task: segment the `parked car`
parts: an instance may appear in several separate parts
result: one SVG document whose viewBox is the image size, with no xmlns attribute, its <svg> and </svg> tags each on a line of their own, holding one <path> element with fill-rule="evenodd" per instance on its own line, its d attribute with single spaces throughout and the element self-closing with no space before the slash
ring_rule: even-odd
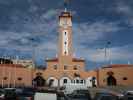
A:
<svg viewBox="0 0 133 100">
<path fill-rule="evenodd" d="M 92 100 L 89 92 L 87 89 L 81 89 L 79 90 L 75 90 L 70 94 L 67 95 L 68 99 L 73 100 Z"/>
<path fill-rule="evenodd" d="M 34 98 L 35 90 L 31 88 L 24 88 L 22 89 L 16 89 L 16 93 L 18 98 L 18 100 L 34 100 Z"/>
<path fill-rule="evenodd" d="M 0 93 L 0 100 L 4 100 L 4 92 L 1 88 Z"/>
<path fill-rule="evenodd" d="M 36 92 L 34 98 L 34 100 L 68 100 L 64 93 L 63 92 L 51 91 L 39 91 L 41 92 Z"/>
<path fill-rule="evenodd" d="M 133 100 L 133 91 L 127 91 L 125 92 L 124 93 L 124 100 Z"/>
<path fill-rule="evenodd" d="M 56 92 L 57 98 L 57 100 L 68 100 L 68 97 L 63 93 L 65 92 Z"/>
<path fill-rule="evenodd" d="M 4 91 L 5 96 L 4 94 L 4 100 L 17 100 L 17 96 L 15 90 L 15 88 L 5 88 Z"/>
<path fill-rule="evenodd" d="M 89 88 L 85 85 L 83 84 L 75 84 L 71 83 L 73 84 L 66 84 L 64 87 L 64 93 L 66 94 L 70 94 L 75 90 L 79 90 L 81 89 L 84 90 Z"/>
<path fill-rule="evenodd" d="M 125 96 L 123 94 L 111 91 L 100 91 L 102 92 L 97 92 L 93 100 L 123 100 L 123 96 Z"/>
</svg>

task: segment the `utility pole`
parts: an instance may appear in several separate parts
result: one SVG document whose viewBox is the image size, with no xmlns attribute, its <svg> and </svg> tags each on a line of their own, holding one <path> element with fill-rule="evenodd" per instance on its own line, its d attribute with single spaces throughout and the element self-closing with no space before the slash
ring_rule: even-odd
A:
<svg viewBox="0 0 133 100">
<path fill-rule="evenodd" d="M 110 56 L 109 53 L 109 46 L 111 43 L 112 42 L 107 42 L 103 45 L 105 46 L 101 48 L 97 48 L 100 50 L 103 50 L 104 54 L 103 52 L 103 61 L 106 66 L 107 62 L 110 58 L 108 60 L 108 56 Z"/>
<path fill-rule="evenodd" d="M 105 51 L 105 56 L 104 54 L 105 62 L 105 66 L 107 63 L 109 54 L 108 50 L 110 49 L 109 45 L 112 43 L 108 41 L 105 45 L 105 49 L 104 47 Z"/>
</svg>

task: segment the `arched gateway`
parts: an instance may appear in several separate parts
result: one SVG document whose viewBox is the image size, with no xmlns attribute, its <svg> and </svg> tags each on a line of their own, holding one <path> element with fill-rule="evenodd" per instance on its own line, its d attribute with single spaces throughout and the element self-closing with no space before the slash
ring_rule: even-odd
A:
<svg viewBox="0 0 133 100">
<path fill-rule="evenodd" d="M 33 79 L 33 86 L 38 87 L 40 87 L 45 86 L 45 82 L 46 82 L 44 78 L 41 76 L 35 76 L 37 77 Z"/>
<path fill-rule="evenodd" d="M 117 85 L 117 81 L 114 76 L 110 75 L 107 77 L 107 85 L 110 86 L 116 86 Z"/>
</svg>

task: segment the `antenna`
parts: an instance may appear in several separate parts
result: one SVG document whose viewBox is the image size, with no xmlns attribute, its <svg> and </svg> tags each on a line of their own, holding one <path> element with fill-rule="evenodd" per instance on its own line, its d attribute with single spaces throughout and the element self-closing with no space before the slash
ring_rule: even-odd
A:
<svg viewBox="0 0 133 100">
<path fill-rule="evenodd" d="M 64 0 L 64 4 L 65 12 L 67 12 L 68 6 L 68 4 L 69 0 Z"/>
</svg>

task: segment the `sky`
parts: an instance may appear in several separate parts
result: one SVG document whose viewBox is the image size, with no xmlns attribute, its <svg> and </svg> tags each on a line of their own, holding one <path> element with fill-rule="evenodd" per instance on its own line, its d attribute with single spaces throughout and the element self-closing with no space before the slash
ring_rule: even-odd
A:
<svg viewBox="0 0 133 100">
<path fill-rule="evenodd" d="M 72 12 L 73 18 L 73 39 L 74 57 L 84 58 L 86 61 L 86 69 L 94 69 L 102 66 L 106 64 L 133 64 L 133 23 L 133 0 L 70 0 L 68 9 Z M 0 0 L 0 56 L 2 57 L 6 56 L 10 56 L 14 58 L 18 56 L 22 59 L 30 59 L 34 56 L 38 65 L 46 65 L 45 59 L 50 58 L 56 57 L 57 53 L 58 31 L 58 17 L 60 12 L 64 10 L 63 4 L 64 0 Z M 107 53 L 105 58 L 105 46 Z M 111 44 L 106 44 L 111 41 Z"/>
</svg>

